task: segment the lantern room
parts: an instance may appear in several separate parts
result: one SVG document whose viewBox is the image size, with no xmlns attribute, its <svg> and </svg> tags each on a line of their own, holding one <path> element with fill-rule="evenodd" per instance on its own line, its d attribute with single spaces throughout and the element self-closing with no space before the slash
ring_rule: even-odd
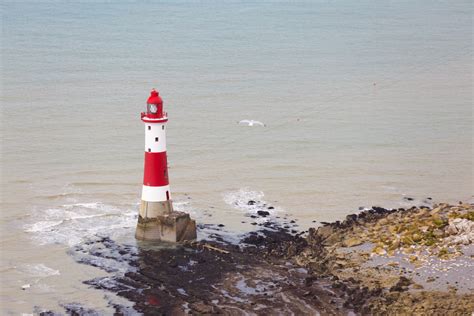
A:
<svg viewBox="0 0 474 316">
<path fill-rule="evenodd" d="M 163 101 L 161 97 L 159 96 L 159 92 L 154 89 L 153 88 L 147 101 L 147 107 L 146 112 L 142 112 L 142 119 L 145 115 L 147 118 L 154 119 L 158 119 L 163 118 L 167 115 L 163 111 Z"/>
</svg>

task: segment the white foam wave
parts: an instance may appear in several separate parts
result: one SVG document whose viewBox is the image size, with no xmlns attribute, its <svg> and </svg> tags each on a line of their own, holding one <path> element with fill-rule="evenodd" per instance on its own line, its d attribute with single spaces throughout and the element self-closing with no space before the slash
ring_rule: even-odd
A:
<svg viewBox="0 0 474 316">
<path fill-rule="evenodd" d="M 53 276 L 57 275 L 61 275 L 60 274 L 59 270 L 56 270 L 49 267 L 43 264 L 26 264 L 21 267 L 20 270 L 28 274 L 33 277 L 37 277 L 41 278 Z"/>
<path fill-rule="evenodd" d="M 278 207 L 274 207 L 268 204 L 264 199 L 264 193 L 260 191 L 254 191 L 247 188 L 242 188 L 239 190 L 225 193 L 223 197 L 225 203 L 239 210 L 249 213 L 256 213 L 263 210 L 267 211 L 271 214 L 281 211 Z"/>
<path fill-rule="evenodd" d="M 123 208 L 99 202 L 93 202 L 89 203 L 85 203 L 67 204 L 57 208 L 46 209 L 42 211 L 35 212 L 33 219 L 35 222 L 24 225 L 25 232 L 30 233 L 32 238 L 40 244 L 63 244 L 71 247 L 97 235 L 103 236 L 116 237 L 131 233 L 131 229 L 135 227 L 136 223 L 136 219 L 138 212 L 135 204 Z"/>
<path fill-rule="evenodd" d="M 118 210 L 118 208 L 117 207 L 99 202 L 91 202 L 89 203 L 83 203 L 67 204 L 63 205 L 64 208 L 69 209 L 82 208 L 95 210 L 99 210 L 109 212 L 113 212 Z"/>
<path fill-rule="evenodd" d="M 254 204 L 249 204 L 249 201 L 263 202 L 264 193 L 260 191 L 252 191 L 247 188 L 243 188 L 237 191 L 230 192 L 224 193 L 224 200 L 227 204 L 244 211 L 252 210 L 259 207 Z"/>
<path fill-rule="evenodd" d="M 40 221 L 33 224 L 25 225 L 25 231 L 34 233 L 35 232 L 49 231 L 54 227 L 64 222 L 61 220 L 59 221 Z"/>
<path fill-rule="evenodd" d="M 189 201 L 182 201 L 176 200 L 178 201 L 173 201 L 173 208 L 177 211 L 188 213 L 192 218 L 197 219 L 201 219 L 204 212 L 197 209 L 194 206 L 193 207 Z"/>
</svg>

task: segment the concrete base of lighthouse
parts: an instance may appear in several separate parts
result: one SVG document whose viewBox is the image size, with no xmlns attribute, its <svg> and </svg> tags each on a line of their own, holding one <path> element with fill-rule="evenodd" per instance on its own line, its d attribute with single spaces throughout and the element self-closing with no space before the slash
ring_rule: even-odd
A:
<svg viewBox="0 0 474 316">
<path fill-rule="evenodd" d="M 172 201 L 156 202 L 152 202 L 142 201 L 136 231 L 135 238 L 142 240 L 152 240 L 159 241 L 178 242 L 196 239 L 196 222 L 190 218 L 189 214 L 172 210 Z"/>
</svg>

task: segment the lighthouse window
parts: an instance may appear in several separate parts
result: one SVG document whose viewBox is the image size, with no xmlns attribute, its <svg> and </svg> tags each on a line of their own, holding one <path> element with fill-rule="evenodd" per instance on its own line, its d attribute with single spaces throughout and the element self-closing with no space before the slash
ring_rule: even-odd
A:
<svg viewBox="0 0 474 316">
<path fill-rule="evenodd" d="M 160 138 L 156 137 L 155 138 L 155 142 L 158 142 L 158 139 Z"/>
<path fill-rule="evenodd" d="M 148 148 L 148 152 L 151 152 L 151 148 Z"/>
<path fill-rule="evenodd" d="M 164 130 L 164 124 L 162 127 L 162 130 Z"/>
<path fill-rule="evenodd" d="M 148 126 L 148 130 L 151 130 L 151 126 Z"/>
</svg>

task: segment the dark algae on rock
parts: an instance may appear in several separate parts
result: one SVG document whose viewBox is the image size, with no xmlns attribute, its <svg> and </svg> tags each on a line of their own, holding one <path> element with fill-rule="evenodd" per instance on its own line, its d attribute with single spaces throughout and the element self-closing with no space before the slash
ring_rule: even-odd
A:
<svg viewBox="0 0 474 316">
<path fill-rule="evenodd" d="M 307 282 L 312 278 L 308 271 L 292 263 L 291 258 L 298 254 L 308 244 L 304 238 L 292 235 L 277 225 L 266 225 L 272 228 L 251 233 L 243 239 L 241 245 L 209 241 L 190 242 L 171 248 L 139 250 L 130 257 L 129 265 L 134 269 L 115 277 L 99 278 L 85 282 L 96 288 L 111 291 L 133 302 L 135 311 L 148 315 L 213 314 L 223 314 L 242 315 L 252 313 L 263 315 L 270 315 L 278 313 L 303 315 L 321 313 L 329 315 L 343 314 L 348 312 L 342 307 L 343 301 L 336 296 L 328 281 Z M 108 242 L 107 246 L 112 252 L 123 251 L 120 245 Z M 104 252 L 94 252 L 94 255 L 111 257 Z"/>
</svg>

